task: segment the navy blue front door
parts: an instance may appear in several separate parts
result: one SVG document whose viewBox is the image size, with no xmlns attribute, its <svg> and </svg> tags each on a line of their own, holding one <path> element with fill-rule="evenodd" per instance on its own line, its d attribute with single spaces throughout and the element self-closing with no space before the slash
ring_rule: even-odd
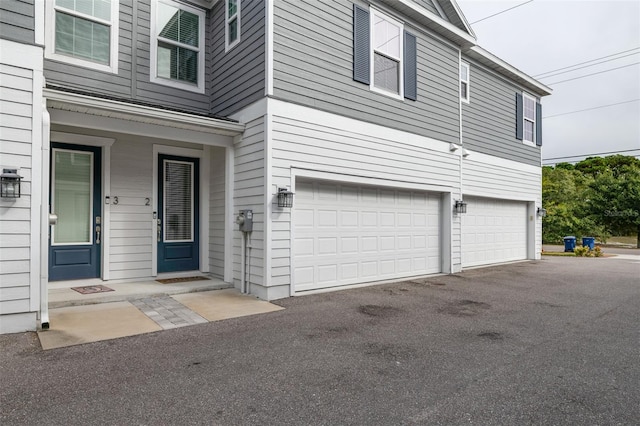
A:
<svg viewBox="0 0 640 426">
<path fill-rule="evenodd" d="M 158 155 L 158 168 L 159 172 L 158 181 L 158 272 L 167 272 L 199 270 L 199 202 L 198 198 L 199 190 L 199 159 L 166 155 Z"/>
<path fill-rule="evenodd" d="M 49 281 L 79 279 L 100 277 L 101 211 L 101 148 L 57 143 L 52 143 L 50 189 L 51 211 L 58 216 L 58 223 L 50 228 L 49 249 Z"/>
</svg>

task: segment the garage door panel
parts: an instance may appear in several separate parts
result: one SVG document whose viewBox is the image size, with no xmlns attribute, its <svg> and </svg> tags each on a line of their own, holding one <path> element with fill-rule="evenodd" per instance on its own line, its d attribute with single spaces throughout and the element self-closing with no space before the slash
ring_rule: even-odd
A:
<svg viewBox="0 0 640 426">
<path fill-rule="evenodd" d="M 525 202 L 485 199 L 469 197 L 464 197 L 468 204 L 466 214 L 462 215 L 462 263 L 464 267 L 526 259 L 527 225 L 527 206 Z"/>
<path fill-rule="evenodd" d="M 294 210 L 294 270 L 295 290 L 300 291 L 379 280 L 435 273 L 440 271 L 440 196 L 435 194 L 341 184 L 332 184 L 304 181 L 296 184 L 296 206 Z M 328 207 L 327 198 L 335 201 Z"/>
</svg>

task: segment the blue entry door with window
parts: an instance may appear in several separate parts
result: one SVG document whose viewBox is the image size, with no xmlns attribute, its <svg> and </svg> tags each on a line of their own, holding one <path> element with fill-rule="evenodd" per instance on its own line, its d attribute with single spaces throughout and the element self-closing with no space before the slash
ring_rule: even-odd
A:
<svg viewBox="0 0 640 426">
<path fill-rule="evenodd" d="M 199 159 L 166 155 L 158 155 L 158 214 L 157 229 L 158 251 L 158 272 L 169 272 L 199 270 L 199 264 Z"/>
<path fill-rule="evenodd" d="M 66 144 L 52 143 L 51 158 L 50 193 L 51 211 L 58 216 L 57 224 L 50 227 L 49 250 L 49 281 L 68 280 L 100 277 L 101 213 L 101 148 Z"/>
</svg>

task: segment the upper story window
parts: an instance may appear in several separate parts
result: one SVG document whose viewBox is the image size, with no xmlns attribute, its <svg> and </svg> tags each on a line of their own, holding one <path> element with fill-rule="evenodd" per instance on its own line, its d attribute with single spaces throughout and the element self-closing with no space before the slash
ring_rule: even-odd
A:
<svg viewBox="0 0 640 426">
<path fill-rule="evenodd" d="M 535 142 L 536 104 L 535 99 L 524 93 L 523 98 L 523 140 L 533 143 Z"/>
<path fill-rule="evenodd" d="M 47 58 L 63 61 L 69 63 L 102 71 L 117 73 L 118 63 L 118 40 L 119 6 L 118 0 L 57 0 L 46 2 L 47 31 L 45 54 Z"/>
<path fill-rule="evenodd" d="M 225 50 L 227 51 L 240 42 L 240 10 L 241 0 L 226 0 L 225 25 Z"/>
<path fill-rule="evenodd" d="M 372 21 L 371 30 L 371 37 L 372 61 L 371 70 L 372 74 L 371 85 L 371 89 L 378 89 L 402 98 L 403 94 L 403 86 L 402 82 L 403 72 L 403 63 L 402 59 L 403 45 L 403 25 L 399 22 L 373 9 L 372 10 L 371 17 Z"/>
<path fill-rule="evenodd" d="M 460 98 L 464 101 L 468 103 L 470 98 L 469 92 L 470 84 L 469 86 L 470 76 L 470 69 L 469 65 L 465 63 L 460 63 Z"/>
<path fill-rule="evenodd" d="M 402 23 L 372 8 L 366 8 L 353 4 L 353 80 L 365 84 L 373 91 L 387 95 L 401 100 L 404 98 L 416 101 L 418 89 L 417 80 L 417 50 L 418 46 L 416 36 L 404 30 Z"/>
<path fill-rule="evenodd" d="M 516 93 L 516 139 L 522 140 L 524 144 L 531 146 L 542 146 L 542 105 L 538 103 L 536 98 L 526 93 Z"/>
<path fill-rule="evenodd" d="M 187 90 L 204 93 L 204 75 L 205 51 L 204 26 L 205 12 L 187 5 L 168 0 L 158 0 L 152 2 L 151 41 L 151 55 L 150 78 L 152 82 Z"/>
</svg>

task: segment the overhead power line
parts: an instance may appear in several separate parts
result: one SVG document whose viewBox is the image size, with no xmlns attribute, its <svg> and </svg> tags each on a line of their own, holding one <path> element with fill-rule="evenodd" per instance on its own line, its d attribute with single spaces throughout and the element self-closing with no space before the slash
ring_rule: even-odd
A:
<svg viewBox="0 0 640 426">
<path fill-rule="evenodd" d="M 556 69 L 534 75 L 531 77 L 537 78 L 541 76 L 570 68 L 581 65 L 596 61 L 602 59 L 608 58 L 640 49 L 640 46 L 631 49 L 611 54 L 586 61 Z M 616 59 L 611 59 L 614 60 Z"/>
<path fill-rule="evenodd" d="M 640 54 L 639 52 L 632 53 L 614 58 L 604 60 L 587 65 L 582 66 L 567 70 L 554 73 L 541 77 L 536 77 L 539 79 L 543 79 L 550 78 L 555 76 L 572 72 L 582 69 L 591 67 L 605 63 L 611 62 L 620 59 L 630 56 L 636 55 Z"/>
<path fill-rule="evenodd" d="M 483 18 L 470 23 L 472 25 L 474 24 L 488 19 L 501 14 L 519 7 L 529 3 L 533 1 L 534 0 L 529 0 L 525 2 L 512 7 L 501 11 Z"/>
<path fill-rule="evenodd" d="M 611 104 L 598 106 L 590 108 L 579 110 L 571 111 L 563 113 L 546 116 L 541 118 L 545 119 L 566 115 L 573 114 L 581 112 L 589 111 L 608 107 L 624 104 L 629 103 L 636 102 L 640 100 L 640 98 L 635 99 Z"/>
<path fill-rule="evenodd" d="M 571 155 L 567 156 L 558 157 L 543 159 L 541 160 L 544 161 L 555 160 L 572 158 L 579 157 L 585 157 L 603 155 L 613 154 L 617 154 L 629 152 L 640 151 L 640 147 L 636 149 L 632 149 L 615 151 L 605 152 L 586 154 Z"/>
<path fill-rule="evenodd" d="M 605 73 L 632 66 L 640 64 L 640 62 L 637 62 L 630 64 L 610 69 L 581 76 L 569 79 L 551 83 L 547 83 L 547 85 L 551 86 L 571 81 L 584 78 L 591 76 Z"/>
<path fill-rule="evenodd" d="M 561 161 L 553 161 L 541 164 L 544 166 L 555 165 L 559 163 L 564 163 L 575 164 L 580 162 L 584 160 L 582 159 L 575 159 L 577 160 Z M 630 157 L 639 158 L 640 158 L 640 154 L 636 155 L 629 155 Z"/>
</svg>

